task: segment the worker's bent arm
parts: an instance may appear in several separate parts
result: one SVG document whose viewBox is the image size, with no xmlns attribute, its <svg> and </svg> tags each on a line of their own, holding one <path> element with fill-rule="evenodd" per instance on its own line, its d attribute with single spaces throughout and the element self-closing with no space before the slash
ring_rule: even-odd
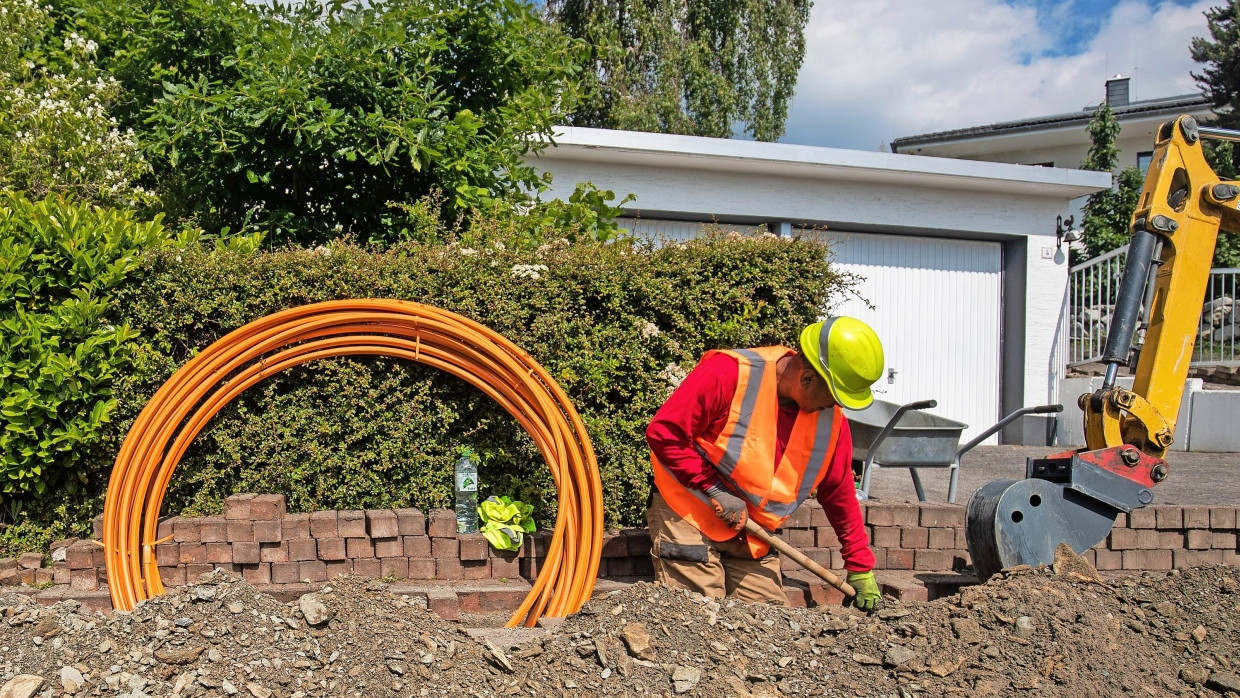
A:
<svg viewBox="0 0 1240 698">
<path fill-rule="evenodd" d="M 869 546 L 869 541 L 860 507 L 857 500 L 852 471 L 852 442 L 849 424 L 846 420 L 841 427 L 832 461 L 828 466 L 827 475 L 818 487 L 817 497 L 841 544 L 841 553 L 848 571 L 857 572 L 871 570 L 875 564 L 875 557 Z"/>
</svg>

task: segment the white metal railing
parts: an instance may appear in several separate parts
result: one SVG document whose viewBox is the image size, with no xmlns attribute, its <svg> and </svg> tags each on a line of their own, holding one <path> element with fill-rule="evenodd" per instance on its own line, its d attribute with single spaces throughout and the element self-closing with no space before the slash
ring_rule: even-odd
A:
<svg viewBox="0 0 1240 698">
<path fill-rule="evenodd" d="M 1063 354 L 1068 366 L 1100 362 L 1129 247 L 1122 247 L 1069 268 L 1069 286 L 1059 335 L 1066 340 Z M 1218 268 L 1212 270 L 1203 305 L 1192 365 L 1197 366 L 1240 365 L 1240 320 L 1236 313 L 1237 294 L 1240 290 L 1240 268 Z"/>
</svg>

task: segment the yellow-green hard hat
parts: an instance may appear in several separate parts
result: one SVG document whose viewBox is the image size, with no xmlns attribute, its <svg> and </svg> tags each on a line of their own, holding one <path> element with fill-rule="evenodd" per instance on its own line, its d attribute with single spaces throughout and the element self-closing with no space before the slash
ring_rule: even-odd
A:
<svg viewBox="0 0 1240 698">
<path fill-rule="evenodd" d="M 805 327 L 800 336 L 800 346 L 804 355 L 825 380 L 838 404 L 848 409 L 864 409 L 874 401 L 870 386 L 881 377 L 884 364 L 884 356 L 881 342 L 872 328 L 856 318 L 841 316 L 831 317 Z"/>
</svg>

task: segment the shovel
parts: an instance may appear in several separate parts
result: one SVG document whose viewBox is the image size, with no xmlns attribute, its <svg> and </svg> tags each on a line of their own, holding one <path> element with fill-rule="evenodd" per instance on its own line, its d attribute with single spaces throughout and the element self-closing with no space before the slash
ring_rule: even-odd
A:
<svg viewBox="0 0 1240 698">
<path fill-rule="evenodd" d="M 787 543 L 769 533 L 751 519 L 747 518 L 745 524 L 745 531 L 774 548 L 840 591 L 847 597 L 854 597 L 856 593 L 855 589 L 845 581 L 803 554 Z"/>
</svg>

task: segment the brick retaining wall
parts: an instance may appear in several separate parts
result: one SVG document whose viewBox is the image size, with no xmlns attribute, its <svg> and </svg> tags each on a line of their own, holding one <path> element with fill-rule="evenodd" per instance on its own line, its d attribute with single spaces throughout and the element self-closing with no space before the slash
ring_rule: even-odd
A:
<svg viewBox="0 0 1240 698">
<path fill-rule="evenodd" d="M 351 573 L 374 578 L 452 581 L 509 578 L 535 579 L 544 561 L 552 535 L 546 531 L 530 536 L 519 553 L 496 552 L 480 534 L 457 535 L 454 511 L 405 509 L 287 513 L 283 496 L 243 494 L 228 498 L 223 516 L 163 519 L 159 525 L 155 555 L 165 586 L 181 586 L 216 568 L 229 569 L 257 585 L 323 582 L 340 573 Z M 1162 570 L 1212 563 L 1240 565 L 1236 507 L 1188 506 L 1153 506 L 1120 516 L 1108 539 L 1085 555 L 1100 570 Z M 960 505 L 868 502 L 862 505 L 878 569 L 926 572 L 960 571 L 970 563 L 964 536 L 965 508 Z M 62 584 L 77 590 L 91 590 L 106 582 L 103 549 L 97 541 L 67 541 L 54 545 L 53 565 L 44 568 L 38 555 L 0 560 L 0 584 Z M 778 535 L 828 568 L 842 569 L 837 539 L 821 507 L 810 500 L 792 516 Z M 650 577 L 650 538 L 644 529 L 622 529 L 605 535 L 600 577 Z M 784 569 L 797 569 L 796 564 L 784 559 Z M 101 520 L 96 520 L 96 539 L 100 537 Z"/>
</svg>

